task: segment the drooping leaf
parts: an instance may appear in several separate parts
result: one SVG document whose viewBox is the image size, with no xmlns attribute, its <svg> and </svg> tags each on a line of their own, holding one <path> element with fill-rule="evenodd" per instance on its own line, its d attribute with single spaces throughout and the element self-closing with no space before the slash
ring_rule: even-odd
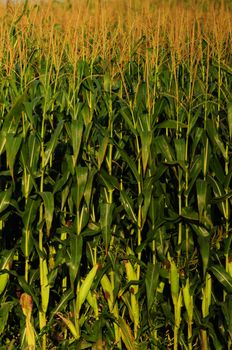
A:
<svg viewBox="0 0 232 350">
<path fill-rule="evenodd" d="M 133 207 L 133 203 L 131 199 L 128 195 L 125 190 L 121 190 L 123 191 L 120 191 L 120 196 L 121 202 L 126 212 L 132 221 L 136 223 L 137 221 L 136 215 L 135 215 Z"/>
<path fill-rule="evenodd" d="M 209 269 L 217 279 L 224 287 L 226 291 L 230 294 L 232 294 L 232 278 L 228 272 L 220 265 L 213 265 L 215 266 L 211 266 Z"/>
</svg>

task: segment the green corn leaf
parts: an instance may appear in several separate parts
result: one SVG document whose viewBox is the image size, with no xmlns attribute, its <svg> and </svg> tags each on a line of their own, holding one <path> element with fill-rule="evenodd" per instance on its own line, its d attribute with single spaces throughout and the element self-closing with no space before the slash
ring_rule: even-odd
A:
<svg viewBox="0 0 232 350">
<path fill-rule="evenodd" d="M 0 269 L 0 296 L 4 291 L 5 289 L 9 279 L 9 273 L 7 272 L 3 272 L 2 274 L 1 270 L 10 270 L 10 266 L 13 259 L 13 254 L 14 256 L 15 249 L 10 249 L 12 250 L 4 250 L 1 252 Z"/>
<path fill-rule="evenodd" d="M 221 343 L 221 339 L 217 331 L 216 332 L 212 324 L 209 324 L 208 327 L 208 332 L 210 336 L 210 338 L 211 338 L 214 345 L 215 349 L 219 350 L 223 350 L 225 349 L 224 344 Z"/>
<path fill-rule="evenodd" d="M 230 333 L 232 332 L 232 299 L 230 295 L 227 295 L 225 300 L 222 305 L 222 311 L 226 321 L 227 328 Z"/>
<path fill-rule="evenodd" d="M 127 164 L 131 170 L 137 182 L 141 181 L 140 180 L 140 176 L 139 176 L 135 161 L 122 149 L 118 146 L 117 148 L 122 158 Z"/>
<path fill-rule="evenodd" d="M 186 207 L 182 209 L 181 217 L 185 219 L 186 221 L 191 222 L 197 222 L 199 221 L 199 217 L 198 213 L 193 210 L 193 209 L 189 207 Z"/>
<path fill-rule="evenodd" d="M 10 249 L 12 250 L 2 250 L 1 253 L 0 268 L 1 270 L 5 269 L 9 269 L 9 266 L 12 260 L 13 260 L 14 252 L 15 254 L 15 249 Z"/>
<path fill-rule="evenodd" d="M 118 180 L 115 176 L 110 175 L 103 169 L 102 168 L 100 174 L 99 172 L 99 177 L 102 182 L 107 189 L 109 191 L 113 191 L 115 189 L 119 189 L 119 185 Z"/>
<path fill-rule="evenodd" d="M 232 191 L 229 191 L 231 192 L 225 194 L 221 196 L 215 197 L 211 200 L 211 203 L 217 203 L 226 202 L 224 201 L 232 197 Z"/>
<path fill-rule="evenodd" d="M 164 165 L 167 166 L 172 166 L 170 167 L 178 166 L 179 168 L 179 169 L 183 170 L 185 173 L 186 171 L 186 165 L 184 161 L 165 161 Z M 182 174 L 182 172 L 183 171 L 179 172 L 179 174 Z"/>
<path fill-rule="evenodd" d="M 39 310 L 41 310 L 39 303 L 39 300 L 37 296 L 33 287 L 33 286 L 30 285 L 26 282 L 24 277 L 20 276 L 17 277 L 19 284 L 20 285 L 24 292 L 32 296 L 34 302 L 38 309 Z"/>
<path fill-rule="evenodd" d="M 0 336 L 2 335 L 6 326 L 7 326 L 9 314 L 12 310 L 15 304 L 16 303 L 9 301 L 7 302 L 1 302 L 0 309 Z"/>
<path fill-rule="evenodd" d="M 195 185 L 196 181 L 198 177 L 198 176 L 202 170 L 202 162 L 201 157 L 198 156 L 195 160 L 191 167 L 189 172 L 190 174 L 189 184 L 188 188 L 185 192 L 185 195 L 189 196 L 190 192 Z"/>
<path fill-rule="evenodd" d="M 40 143 L 35 133 L 31 133 L 28 138 L 28 149 L 27 147 L 28 155 L 28 165 L 33 173 L 37 171 L 37 166 L 39 158 L 39 153 Z"/>
<path fill-rule="evenodd" d="M 55 149 L 57 145 L 58 139 L 63 127 L 64 123 L 64 121 L 60 121 L 62 122 L 59 122 L 56 128 L 51 137 L 51 138 L 47 143 L 45 147 L 45 153 L 43 163 L 43 165 L 45 168 L 48 163 L 51 156 L 52 156 Z"/>
<path fill-rule="evenodd" d="M 215 173 L 215 176 L 212 176 L 217 179 L 217 180 L 222 186 L 225 182 L 225 173 L 224 169 L 222 165 L 221 159 L 216 155 L 218 154 L 214 154 L 213 161 L 210 162 L 210 164 L 211 174 L 208 175 L 212 175 L 212 173 Z"/>
<path fill-rule="evenodd" d="M 225 196 L 226 194 L 222 186 L 219 181 L 217 181 L 210 175 L 208 175 L 207 179 L 213 190 L 214 194 L 216 198 L 219 197 L 221 198 Z M 219 201 L 217 204 L 221 212 L 224 216 L 225 217 L 227 216 L 226 209 L 226 207 L 225 202 L 223 202 Z"/>
<path fill-rule="evenodd" d="M 197 197 L 198 207 L 199 217 L 200 221 L 202 219 L 203 211 L 207 209 L 207 181 L 201 179 L 197 179 L 196 183 Z"/>
<path fill-rule="evenodd" d="M 131 112 L 130 113 L 129 109 L 125 108 L 121 108 L 120 111 L 120 113 L 129 127 L 129 128 L 134 135 L 137 136 L 138 134 L 138 132 L 135 127 L 132 121 L 130 116 Z"/>
<path fill-rule="evenodd" d="M 231 141 L 232 139 L 232 103 L 231 100 L 228 104 L 227 111 L 227 117 L 229 129 L 229 136 Z"/>
<path fill-rule="evenodd" d="M 68 289 L 62 296 L 59 303 L 58 304 L 53 310 L 51 313 L 51 317 L 49 321 L 47 326 L 49 326 L 52 322 L 53 319 L 56 314 L 65 309 L 69 301 L 74 298 L 74 294 L 72 289 Z"/>
<path fill-rule="evenodd" d="M 83 122 L 82 118 L 79 117 L 78 119 L 74 120 L 72 120 L 70 128 L 71 128 L 71 138 L 73 150 L 73 167 L 75 167 L 79 153 L 82 140 L 83 131 L 84 125 L 83 127 Z"/>
<path fill-rule="evenodd" d="M 0 130 L 0 155 L 4 152 L 6 141 L 6 132 L 5 132 L 2 130 Z"/>
<path fill-rule="evenodd" d="M 213 144 L 213 145 L 217 146 L 224 158 L 225 159 L 227 158 L 225 149 L 222 141 L 220 140 L 219 135 L 215 126 L 212 120 L 208 119 L 207 122 L 207 131 L 211 140 L 211 141 Z"/>
<path fill-rule="evenodd" d="M 70 278 L 72 285 L 73 285 L 80 267 L 80 263 L 82 256 L 83 239 L 82 239 L 81 235 L 72 234 L 70 238 L 70 260 L 68 264 L 69 268 Z"/>
<path fill-rule="evenodd" d="M 50 192 L 41 192 L 39 193 L 43 200 L 45 213 L 45 218 L 47 233 L 47 237 L 48 235 L 49 237 L 52 224 L 53 219 L 54 207 L 54 197 L 52 193 Z"/>
<path fill-rule="evenodd" d="M 120 190 L 120 196 L 121 202 L 125 210 L 132 221 L 136 223 L 137 221 L 137 219 L 133 209 L 133 203 L 132 201 L 126 192 L 127 191 L 122 190 L 121 192 Z"/>
<path fill-rule="evenodd" d="M 112 203 L 101 203 L 100 206 L 100 220 L 101 228 L 103 236 L 103 240 L 105 247 L 106 255 L 108 252 L 108 250 L 112 234 L 112 230 L 111 223 L 112 225 L 113 216 L 114 204 Z"/>
<path fill-rule="evenodd" d="M 29 229 L 31 225 L 34 221 L 36 217 L 38 208 L 40 204 L 41 199 L 34 200 L 30 198 L 29 198 L 27 202 L 25 210 L 22 216 L 22 218 L 25 229 Z"/>
<path fill-rule="evenodd" d="M 102 163 L 104 160 L 106 153 L 109 142 L 109 136 L 108 132 L 105 132 L 105 135 L 102 141 L 101 141 L 97 155 L 98 170 L 100 170 Z"/>
<path fill-rule="evenodd" d="M 142 157 L 143 171 L 145 174 L 147 167 L 148 161 L 150 153 L 150 148 L 152 140 L 152 135 L 153 135 L 152 131 L 147 130 L 145 131 L 140 133 L 141 142 L 142 146 Z"/>
<path fill-rule="evenodd" d="M 37 185 L 35 179 L 38 169 L 38 162 L 40 153 L 39 151 L 40 147 L 40 143 L 38 139 L 34 133 L 33 133 L 29 135 L 28 142 L 23 142 L 20 154 L 20 160 L 23 166 L 24 170 L 24 174 L 22 184 L 23 191 L 25 198 L 28 198 L 31 192 L 33 186 L 33 184 L 37 192 Z"/>
<path fill-rule="evenodd" d="M 109 73 L 105 73 L 107 74 L 104 74 L 103 81 L 104 91 L 106 92 L 110 92 L 111 90 L 111 77 Z"/>
<path fill-rule="evenodd" d="M 195 128 L 193 133 L 191 135 L 192 140 L 191 153 L 191 164 L 194 159 L 195 159 L 196 155 L 196 150 L 198 145 L 202 138 L 204 133 L 204 129 L 202 128 L 196 127 L 198 128 Z"/>
<path fill-rule="evenodd" d="M 143 227 L 146 221 L 149 208 L 151 201 L 153 185 L 154 178 L 151 177 L 145 180 L 143 193 L 142 193 L 144 201 L 143 200 L 142 213 L 142 227 Z"/>
<path fill-rule="evenodd" d="M 21 248 L 23 253 L 25 257 L 29 257 L 30 253 L 31 254 L 34 244 L 34 239 L 33 239 L 31 230 L 28 227 L 27 229 L 23 229 L 22 231 Z"/>
<path fill-rule="evenodd" d="M 154 140 L 155 143 L 159 151 L 167 161 L 173 161 L 174 159 L 174 152 L 169 142 L 168 141 L 167 137 L 163 135 L 159 136 L 157 136 Z"/>
<path fill-rule="evenodd" d="M 70 172 L 67 170 L 63 173 L 58 175 L 60 176 L 57 178 L 53 188 L 53 195 L 57 194 L 56 193 L 61 191 L 61 190 L 68 181 L 68 180 L 70 176 Z"/>
<path fill-rule="evenodd" d="M 210 250 L 210 234 L 208 230 L 207 230 L 203 227 L 193 224 L 191 224 L 191 226 L 196 233 L 197 235 L 200 253 L 201 255 L 203 266 L 203 275 L 205 275 L 208 267 L 209 258 Z"/>
<path fill-rule="evenodd" d="M 10 171 L 12 178 L 14 178 L 14 165 L 17 153 L 18 153 L 21 144 L 22 138 L 23 137 L 18 136 L 13 135 L 15 134 L 7 134 L 6 139 L 6 147 L 7 161 Z"/>
<path fill-rule="evenodd" d="M 88 177 L 87 182 L 85 187 L 84 196 L 87 207 L 88 208 L 89 208 L 92 196 L 93 186 L 93 181 L 95 176 L 97 172 L 98 171 L 94 168 L 88 172 Z"/>
<path fill-rule="evenodd" d="M 77 190 L 76 197 L 76 201 L 75 203 L 78 210 L 79 210 L 80 204 L 85 192 L 85 190 L 88 178 L 88 168 L 86 167 L 82 167 L 78 166 L 76 169 Z"/>
<path fill-rule="evenodd" d="M 223 267 L 219 265 L 214 265 L 216 266 L 211 266 L 209 269 L 217 279 L 225 288 L 226 291 L 230 294 L 232 294 L 232 278 L 229 274 Z"/>
<path fill-rule="evenodd" d="M 176 157 L 177 161 L 183 162 L 185 159 L 185 147 L 186 147 L 185 143 L 185 139 L 181 138 L 179 139 L 175 139 L 175 145 Z"/>
<path fill-rule="evenodd" d="M 0 213 L 2 212 L 9 206 L 11 197 L 12 195 L 12 189 L 10 186 L 10 188 L 4 191 L 0 192 Z"/>
<path fill-rule="evenodd" d="M 2 128 L 0 132 L 0 155 L 1 155 L 4 149 L 4 147 L 6 143 L 7 135 L 11 134 L 15 135 L 20 121 L 21 115 L 23 108 L 23 103 L 27 95 L 27 91 L 25 93 L 18 97 L 12 107 L 8 113 L 4 118 L 4 122 Z"/>
<path fill-rule="evenodd" d="M 149 262 L 148 261 L 145 279 L 146 293 L 147 300 L 147 304 L 148 312 L 150 311 L 155 300 L 156 294 L 156 290 L 158 286 L 159 280 L 159 265 L 157 264 L 153 264 Z"/>
<path fill-rule="evenodd" d="M 189 136 L 194 127 L 197 121 L 201 115 L 202 114 L 202 110 L 200 107 L 195 111 L 194 115 L 193 113 L 189 119 L 188 124 L 188 130 L 187 132 Z"/>
<path fill-rule="evenodd" d="M 150 153 L 151 142 L 152 142 L 153 131 L 151 131 L 151 127 L 149 124 L 149 116 L 147 115 L 143 115 L 140 117 L 139 115 L 138 120 L 138 124 L 137 129 L 138 129 L 141 141 L 141 147 L 142 145 L 141 153 L 142 157 L 143 171 L 145 174 L 146 170 L 148 161 Z"/>
</svg>

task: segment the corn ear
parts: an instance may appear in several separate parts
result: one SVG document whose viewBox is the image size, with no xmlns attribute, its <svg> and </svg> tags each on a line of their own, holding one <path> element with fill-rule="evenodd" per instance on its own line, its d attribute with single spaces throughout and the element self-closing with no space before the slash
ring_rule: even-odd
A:
<svg viewBox="0 0 232 350">
<path fill-rule="evenodd" d="M 76 305 L 78 314 L 80 310 L 82 305 L 86 299 L 92 285 L 94 279 L 98 270 L 100 265 L 97 263 L 89 272 L 85 279 L 82 283 L 78 292 L 77 291 Z"/>
<path fill-rule="evenodd" d="M 99 313 L 97 299 L 96 294 L 92 293 L 91 290 L 90 290 L 87 296 L 87 300 L 90 305 L 93 309 L 96 320 L 100 319 L 99 318 Z"/>
<path fill-rule="evenodd" d="M 133 317 L 133 320 L 135 328 L 136 330 L 139 326 L 139 307 L 138 300 L 136 296 L 137 295 L 131 294 L 131 309 Z"/>
<path fill-rule="evenodd" d="M 136 281 L 137 279 L 137 275 L 130 261 L 129 260 L 125 260 L 127 261 L 124 261 L 125 269 L 126 269 L 126 273 L 128 281 Z M 133 287 L 133 294 L 137 294 L 138 292 L 138 287 L 139 286 L 135 285 Z"/>
<path fill-rule="evenodd" d="M 48 280 L 48 270 L 47 263 L 46 259 L 43 259 L 41 266 L 41 299 L 42 309 L 44 313 L 46 313 L 48 306 L 49 300 L 50 288 Z"/>
<path fill-rule="evenodd" d="M 203 317 L 206 317 L 209 313 L 209 308 L 211 303 L 212 283 L 212 279 L 210 274 L 208 273 L 207 272 L 205 282 L 205 286 L 202 290 L 203 297 L 202 304 L 202 313 Z"/>
<path fill-rule="evenodd" d="M 231 277 L 232 275 L 232 260 L 229 259 L 228 264 L 228 272 L 230 275 Z"/>
<path fill-rule="evenodd" d="M 190 293 L 190 287 L 189 278 L 188 278 L 184 287 L 183 288 L 183 296 L 184 302 L 188 317 L 189 320 L 192 320 L 193 316 L 193 297 Z"/>
<path fill-rule="evenodd" d="M 36 348 L 35 334 L 34 329 L 30 321 L 31 320 L 26 320 L 26 340 L 28 345 L 28 349 L 31 350 L 35 350 Z"/>
<path fill-rule="evenodd" d="M 177 303 L 175 307 L 175 326 L 179 328 L 181 323 L 181 316 L 182 300 L 182 292 L 180 289 L 179 295 L 177 301 Z"/>
<path fill-rule="evenodd" d="M 102 277 L 101 282 L 102 287 L 104 291 L 105 297 L 107 300 L 109 307 L 109 308 L 112 313 L 113 307 L 113 289 L 110 281 L 107 275 L 105 273 Z"/>
<path fill-rule="evenodd" d="M 170 259 L 170 277 L 171 291 L 173 303 L 175 306 L 178 302 L 179 292 L 179 274 L 178 269 L 174 261 L 175 260 Z"/>
<path fill-rule="evenodd" d="M 65 317 L 60 313 L 57 313 L 57 316 L 62 319 L 62 320 L 68 328 L 75 339 L 78 339 L 79 337 L 78 331 L 77 331 L 75 326 L 71 320 Z"/>
<path fill-rule="evenodd" d="M 24 316 L 25 314 L 26 320 L 26 327 L 25 332 L 26 340 L 28 347 L 28 349 L 33 350 L 35 349 L 36 344 L 35 339 L 35 335 L 33 326 L 31 322 L 31 317 L 33 306 L 33 301 L 32 297 L 28 294 L 27 293 L 23 293 L 20 298 L 20 303 Z"/>
<path fill-rule="evenodd" d="M 121 332 L 122 339 L 124 343 L 127 350 L 137 350 L 138 348 L 137 344 L 133 336 L 132 331 L 128 324 L 126 322 L 121 316 L 118 321 L 118 322 Z"/>
</svg>

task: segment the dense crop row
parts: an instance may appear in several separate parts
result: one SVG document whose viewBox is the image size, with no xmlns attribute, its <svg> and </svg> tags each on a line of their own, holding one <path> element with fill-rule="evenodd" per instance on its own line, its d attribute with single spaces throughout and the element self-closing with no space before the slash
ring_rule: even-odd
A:
<svg viewBox="0 0 232 350">
<path fill-rule="evenodd" d="M 103 2 L 80 1 L 78 6 L 73 3 L 14 6 L 2 11 L 0 27 L 0 251 L 0 349 L 160 349 L 232 349 L 232 260 L 231 243 L 232 109 L 231 26 L 232 12 L 225 2 L 194 4 L 190 2 L 162 4 L 153 2 Z"/>
</svg>

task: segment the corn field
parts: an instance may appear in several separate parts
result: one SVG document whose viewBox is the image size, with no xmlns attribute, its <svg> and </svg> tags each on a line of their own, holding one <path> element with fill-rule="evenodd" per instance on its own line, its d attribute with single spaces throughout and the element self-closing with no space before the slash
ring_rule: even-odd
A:
<svg viewBox="0 0 232 350">
<path fill-rule="evenodd" d="M 20 349 L 27 350 L 65 349 L 174 350 L 228 350 L 232 349 L 232 225 L 231 220 L 232 184 L 232 5 L 230 1 L 80 0 L 68 1 L 8 2 L 0 7 L 0 350 Z"/>
</svg>

